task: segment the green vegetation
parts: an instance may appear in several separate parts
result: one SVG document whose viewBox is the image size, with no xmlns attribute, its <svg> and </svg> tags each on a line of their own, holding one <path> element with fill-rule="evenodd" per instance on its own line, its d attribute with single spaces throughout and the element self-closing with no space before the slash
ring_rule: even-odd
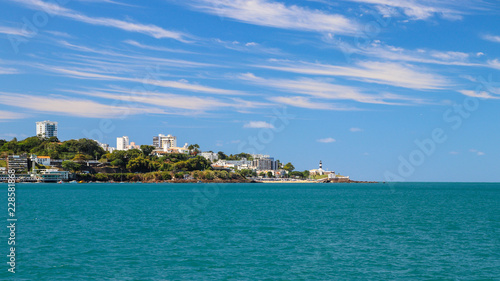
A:
<svg viewBox="0 0 500 281">
<path fill-rule="evenodd" d="M 0 140 L 0 153 L 2 157 L 14 154 L 35 154 L 39 156 L 49 156 L 53 159 L 72 159 L 79 155 L 85 159 L 93 159 L 102 157 L 105 153 L 105 152 L 95 141 L 87 139 L 73 140 L 69 140 L 61 143 L 56 137 L 47 138 L 35 137 L 37 136 L 27 138 L 21 141 L 19 141 L 15 138 L 10 141 Z"/>
<path fill-rule="evenodd" d="M 289 177 L 293 178 L 308 179 L 310 175 L 310 172 L 307 170 L 306 170 L 302 172 L 298 171 L 293 171 L 289 173 Z"/>
<path fill-rule="evenodd" d="M 257 176 L 256 172 L 248 169 L 236 170 L 230 172 L 223 170 L 213 170 L 210 161 L 198 155 L 201 151 L 198 143 L 188 146 L 189 154 L 168 154 L 161 156 L 156 156 L 152 154 L 155 148 L 150 145 L 141 145 L 139 149 L 134 149 L 123 151 L 116 150 L 111 153 L 104 151 L 97 142 L 89 139 L 70 140 L 61 142 L 56 138 L 30 137 L 20 141 L 15 138 L 10 141 L 0 140 L 0 157 L 15 154 L 35 154 L 39 156 L 48 156 L 55 160 L 62 159 L 61 169 L 75 173 L 86 172 L 78 175 L 82 180 L 107 181 L 111 180 L 118 181 L 124 180 L 131 181 L 151 181 L 177 179 L 204 180 L 238 180 Z M 244 158 L 252 161 L 252 156 L 247 153 L 232 154 L 228 156 L 223 151 L 218 152 L 219 159 L 232 160 L 240 160 Z M 288 162 L 284 167 L 287 171 L 292 172 L 295 166 Z M 92 167 L 88 166 L 86 162 L 90 160 L 100 160 Z M 271 172 L 267 173 L 260 172 L 260 176 L 267 177 L 274 177 Z M 305 177 L 309 176 L 299 172 L 294 172 L 293 176 Z M 0 167 L 6 166 L 6 160 L 0 160 Z"/>
<path fill-rule="evenodd" d="M 292 172 L 295 168 L 292 163 L 288 162 L 290 163 L 288 163 L 285 165 L 284 165 L 283 169 L 289 172 Z"/>
</svg>

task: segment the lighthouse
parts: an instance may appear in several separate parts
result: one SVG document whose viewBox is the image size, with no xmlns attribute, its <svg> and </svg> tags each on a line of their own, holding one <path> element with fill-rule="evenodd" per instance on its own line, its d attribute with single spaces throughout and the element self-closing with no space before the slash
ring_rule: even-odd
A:
<svg viewBox="0 0 500 281">
<path fill-rule="evenodd" d="M 322 162 L 320 159 L 319 165 L 319 169 L 322 170 Z"/>
</svg>

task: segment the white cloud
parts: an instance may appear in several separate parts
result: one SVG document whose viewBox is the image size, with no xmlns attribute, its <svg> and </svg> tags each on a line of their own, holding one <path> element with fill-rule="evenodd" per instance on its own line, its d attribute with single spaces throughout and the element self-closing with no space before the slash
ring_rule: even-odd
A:
<svg viewBox="0 0 500 281">
<path fill-rule="evenodd" d="M 117 118 L 128 115 L 132 115 L 142 113 L 155 113 L 162 114 L 164 111 L 149 107 L 133 107 L 101 104 L 91 100 L 79 99 L 61 96 L 39 96 L 11 93 L 0 92 L 0 104 L 28 109 L 33 112 L 47 112 L 57 114 L 90 118 Z"/>
<path fill-rule="evenodd" d="M 67 33 L 58 31 L 50 31 L 49 30 L 45 31 L 45 32 L 55 36 L 58 37 L 70 38 L 74 38 L 73 36 Z"/>
<path fill-rule="evenodd" d="M 21 119 L 28 117 L 29 116 L 23 113 L 13 112 L 8 111 L 0 110 L 0 121 L 8 120 Z M 1 100 L 0 102 L 1 104 Z"/>
<path fill-rule="evenodd" d="M 16 74 L 21 73 L 16 69 L 12 68 L 8 68 L 0 67 L 0 75 L 9 74 Z"/>
<path fill-rule="evenodd" d="M 357 2 L 376 5 L 376 8 L 384 15 L 393 17 L 398 15 L 397 9 L 413 20 L 425 20 L 437 15 L 439 15 L 448 20 L 457 20 L 462 18 L 462 15 L 466 12 L 462 11 L 466 6 L 471 10 L 469 7 L 474 7 L 474 3 L 466 3 L 462 3 L 462 8 L 460 5 L 450 1 L 420 0 L 344 0 L 346 1 Z M 468 1 L 471 2 L 477 2 L 475 1 Z"/>
<path fill-rule="evenodd" d="M 251 121 L 247 123 L 242 127 L 247 128 L 266 128 L 273 129 L 274 127 L 273 125 L 267 122 L 263 121 Z"/>
<path fill-rule="evenodd" d="M 190 83 L 183 81 L 172 81 L 156 79 L 146 79 L 136 78 L 122 77 L 81 71 L 68 69 L 59 67 L 43 66 L 43 68 L 72 77 L 86 79 L 119 81 L 137 82 L 138 83 L 152 85 L 160 87 L 171 88 L 196 92 L 200 92 L 212 94 L 227 95 L 246 95 L 244 93 L 237 91 L 228 90 L 199 85 Z"/>
<path fill-rule="evenodd" d="M 186 39 L 187 35 L 179 32 L 166 30 L 155 25 L 149 24 L 143 24 L 119 20 L 111 18 L 91 17 L 86 15 L 53 3 L 46 2 L 39 0 L 15 0 L 13 1 L 21 3 L 30 8 L 43 11 L 49 14 L 68 18 L 77 21 L 87 23 L 93 25 L 112 27 L 126 31 L 140 33 L 151 36 L 158 39 L 163 38 L 169 38 L 184 42 L 188 42 Z"/>
<path fill-rule="evenodd" d="M 330 137 L 331 138 L 328 138 L 318 139 L 317 142 L 324 143 L 332 143 L 337 141 L 335 139 Z"/>
<path fill-rule="evenodd" d="M 471 54 L 453 51 L 442 51 L 423 49 L 410 50 L 385 44 L 377 40 L 374 40 L 371 45 L 361 47 L 350 44 L 344 41 L 327 36 L 323 38 L 324 42 L 344 53 L 349 59 L 353 54 L 357 54 L 365 56 L 371 59 L 378 58 L 388 61 L 396 61 L 418 63 L 444 65 L 482 67 L 495 68 L 495 66 L 490 63 L 478 62 L 473 62 L 470 60 L 471 56 L 477 57 L 479 53 L 471 53 Z"/>
<path fill-rule="evenodd" d="M 482 39 L 493 42 L 498 43 L 500 43 L 500 36 L 492 35 L 484 35 L 483 34 Z"/>
<path fill-rule="evenodd" d="M 350 77 L 352 79 L 375 83 L 415 89 L 440 89 L 448 86 L 448 81 L 442 76 L 432 73 L 427 73 L 430 71 L 423 69 L 418 69 L 417 67 L 407 64 L 402 64 L 389 62 L 359 61 L 356 67 L 348 66 L 343 66 L 314 63 L 275 60 L 271 60 L 271 64 L 257 66 L 264 68 L 291 72 L 296 73 L 315 75 L 340 76 Z"/>
<path fill-rule="evenodd" d="M 354 128 L 350 128 L 350 132 L 360 132 L 364 131 L 360 128 L 352 127 Z"/>
<path fill-rule="evenodd" d="M 79 91 L 70 90 L 66 91 L 78 94 L 123 101 L 133 103 L 141 103 L 163 107 L 190 110 L 206 110 L 224 107 L 232 107 L 237 106 L 223 101 L 208 97 L 196 97 L 162 93 L 154 92 L 143 92 L 139 94 L 131 94 L 130 91 L 125 91 L 120 94 L 111 93 L 102 91 Z"/>
<path fill-rule="evenodd" d="M 157 46 L 152 46 L 143 44 L 133 40 L 125 40 L 124 43 L 140 48 L 149 50 L 166 52 L 185 53 L 193 53 L 188 51 L 179 49 L 174 49 Z"/>
<path fill-rule="evenodd" d="M 489 92 L 483 91 L 465 90 L 458 91 L 464 95 L 477 98 L 490 99 L 500 99 L 500 97 L 494 96 L 492 96 Z"/>
<path fill-rule="evenodd" d="M 402 101 L 407 100 L 411 100 L 410 98 L 389 94 L 373 95 L 369 95 L 354 87 L 339 85 L 315 79 L 301 78 L 296 80 L 290 79 L 267 79 L 258 77 L 251 73 L 246 73 L 238 76 L 239 79 L 255 84 L 278 89 L 280 91 L 297 93 L 312 96 L 317 98 L 343 100 L 352 100 L 363 103 L 367 103 L 393 105 L 401 105 L 401 103 L 390 102 L 386 100 L 398 100 Z M 412 101 L 421 101 L 416 99 Z"/>
<path fill-rule="evenodd" d="M 250 1 L 242 0 L 196 0 L 190 1 L 190 5 L 198 10 L 223 17 L 231 18 L 239 21 L 256 25 L 286 29 L 307 31 L 320 32 L 331 32 L 337 34 L 355 35 L 360 30 L 360 26 L 353 21 L 339 14 L 332 14 L 295 5 L 288 5 L 278 2 L 263 0 L 254 0 Z"/>
<path fill-rule="evenodd" d="M 277 103 L 284 104 L 296 107 L 312 109 L 327 110 L 358 110 L 354 108 L 349 108 L 340 106 L 336 106 L 332 104 L 321 102 L 312 102 L 309 98 L 298 96 L 291 97 L 272 97 L 268 98 L 268 99 Z"/>
<path fill-rule="evenodd" d="M 0 26 L 0 34 L 14 35 L 18 36 L 29 37 L 33 36 L 33 34 L 24 29 L 12 27 Z"/>
<path fill-rule="evenodd" d="M 476 154 L 478 156 L 484 156 L 485 154 L 484 152 L 476 150 L 477 149 L 470 149 L 469 152 Z"/>
<path fill-rule="evenodd" d="M 450 151 L 449 154 L 453 155 L 457 155 L 460 153 L 455 151 Z"/>
</svg>

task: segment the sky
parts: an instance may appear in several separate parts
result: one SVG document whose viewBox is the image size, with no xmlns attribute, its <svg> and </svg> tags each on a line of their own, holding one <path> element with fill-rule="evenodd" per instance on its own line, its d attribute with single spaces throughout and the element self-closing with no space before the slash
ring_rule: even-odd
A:
<svg viewBox="0 0 500 281">
<path fill-rule="evenodd" d="M 231 154 L 243 152 L 269 154 L 282 162 L 292 162 L 297 170 L 316 169 L 321 159 L 324 168 L 358 180 L 395 181 L 500 181 L 500 2 L 493 0 L 310 0 L 306 1 L 276 0 L 158 0 L 152 1 L 110 0 L 8 0 L 0 2 L 0 138 L 9 140 L 15 137 L 20 140 L 35 134 L 35 121 L 58 121 L 59 140 L 90 138 L 116 147 L 116 137 L 127 136 L 137 144 L 152 144 L 152 137 L 159 134 L 177 135 L 178 144 L 199 144 L 204 151 L 222 151 Z"/>
</svg>

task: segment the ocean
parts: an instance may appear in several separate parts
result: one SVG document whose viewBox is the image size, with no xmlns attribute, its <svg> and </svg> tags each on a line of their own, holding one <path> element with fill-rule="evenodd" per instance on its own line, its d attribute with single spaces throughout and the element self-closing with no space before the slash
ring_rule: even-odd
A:
<svg viewBox="0 0 500 281">
<path fill-rule="evenodd" d="M 7 209 L 7 184 L 0 184 L 4 194 L 0 243 L 2 251 L 0 280 L 491 280 L 500 280 L 500 183 L 419 183 L 377 184 L 170 184 L 110 183 L 66 184 L 16 184 L 16 273 L 8 273 L 9 235 Z"/>
</svg>

